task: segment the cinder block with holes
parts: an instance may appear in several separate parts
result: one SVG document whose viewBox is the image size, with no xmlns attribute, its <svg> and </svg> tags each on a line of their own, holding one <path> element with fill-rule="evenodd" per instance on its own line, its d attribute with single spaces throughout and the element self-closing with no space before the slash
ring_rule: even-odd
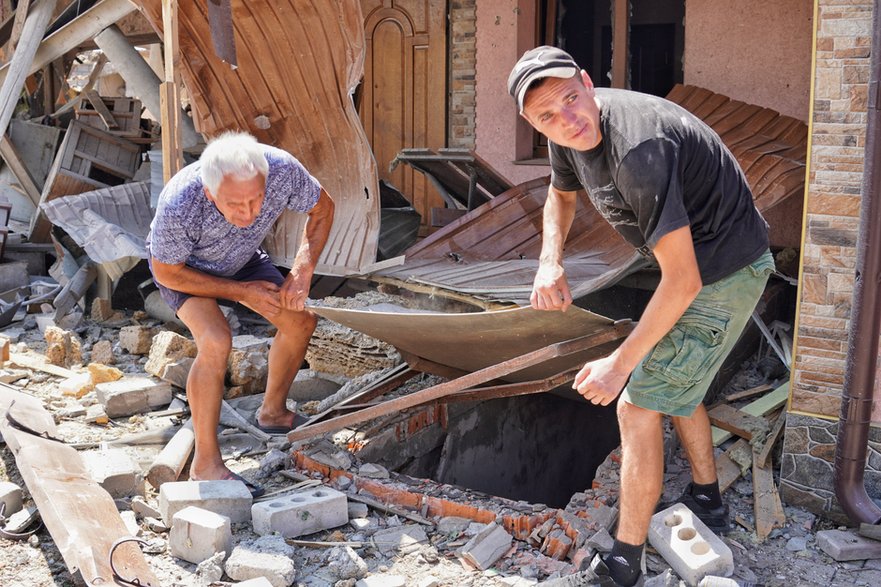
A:
<svg viewBox="0 0 881 587">
<path fill-rule="evenodd" d="M 169 536 L 169 549 L 172 555 L 194 564 L 198 564 L 220 552 L 225 552 L 227 556 L 231 554 L 232 548 L 232 540 L 230 518 L 191 505 L 174 514 L 172 520 L 172 525 Z"/>
<path fill-rule="evenodd" d="M 292 538 L 344 525 L 349 521 L 346 494 L 323 486 L 301 492 L 282 496 L 273 499 L 254 504 L 251 511 L 253 528 L 257 534 L 264 535 L 276 532 L 287 538 Z"/>
<path fill-rule="evenodd" d="M 695 586 L 705 575 L 730 576 L 734 572 L 733 556 L 729 547 L 683 504 L 678 503 L 652 516 L 648 539 L 652 546 L 656 549 L 679 576 L 689 585 Z"/>
</svg>

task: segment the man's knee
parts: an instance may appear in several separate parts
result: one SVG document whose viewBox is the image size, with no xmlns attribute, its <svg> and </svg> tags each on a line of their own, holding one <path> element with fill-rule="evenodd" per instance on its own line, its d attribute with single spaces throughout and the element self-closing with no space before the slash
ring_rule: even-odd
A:
<svg viewBox="0 0 881 587">
<path fill-rule="evenodd" d="M 232 336 L 228 323 L 224 320 L 222 323 L 214 324 L 202 329 L 198 334 L 194 333 L 195 342 L 197 347 L 197 358 L 214 362 L 219 362 L 225 364 L 232 348 Z"/>
<path fill-rule="evenodd" d="M 626 432 L 632 432 L 647 431 L 653 429 L 650 427 L 659 426 L 664 416 L 660 413 L 655 411 L 640 407 L 626 401 L 620 400 L 617 404 L 616 408 L 619 425 L 622 435 Z"/>
<path fill-rule="evenodd" d="M 317 325 L 317 317 L 312 311 L 291 311 L 287 310 L 282 313 L 282 316 L 277 325 L 280 331 L 289 336 L 297 336 L 307 338 L 311 337 Z"/>
</svg>

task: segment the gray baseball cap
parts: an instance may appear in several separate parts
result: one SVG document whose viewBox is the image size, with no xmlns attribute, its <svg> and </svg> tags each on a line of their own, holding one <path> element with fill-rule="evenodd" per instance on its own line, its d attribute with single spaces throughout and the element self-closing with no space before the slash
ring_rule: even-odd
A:
<svg viewBox="0 0 881 587">
<path fill-rule="evenodd" d="M 516 100 L 519 110 L 523 111 L 523 103 L 527 90 L 534 81 L 544 77 L 570 78 L 577 74 L 581 69 L 572 57 L 566 52 L 561 49 L 550 46 L 540 46 L 526 52 L 513 67 L 508 79 L 508 90 L 512 97 Z"/>
</svg>

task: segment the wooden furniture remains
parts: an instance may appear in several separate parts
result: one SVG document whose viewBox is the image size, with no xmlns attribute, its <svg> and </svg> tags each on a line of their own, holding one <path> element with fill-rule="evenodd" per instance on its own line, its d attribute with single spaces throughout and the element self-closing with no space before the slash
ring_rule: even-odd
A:
<svg viewBox="0 0 881 587">
<path fill-rule="evenodd" d="M 59 197 L 122 184 L 133 177 L 140 163 L 140 147 L 132 142 L 77 121 L 72 121 L 57 154 L 42 191 L 40 202 L 44 203 Z M 38 211 L 32 218 L 29 237 L 31 242 L 48 242 L 51 224 L 42 212 Z"/>
<path fill-rule="evenodd" d="M 91 90 L 85 94 L 76 111 L 76 119 L 86 125 L 106 131 L 113 135 L 130 139 L 139 139 L 143 134 L 141 127 L 141 104 L 140 100 L 129 98 L 107 97 L 101 97 L 95 91 Z"/>
</svg>

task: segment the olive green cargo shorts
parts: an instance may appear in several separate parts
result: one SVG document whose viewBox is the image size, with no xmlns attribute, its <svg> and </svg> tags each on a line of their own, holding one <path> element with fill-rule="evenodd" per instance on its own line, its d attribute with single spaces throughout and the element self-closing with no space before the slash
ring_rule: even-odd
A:
<svg viewBox="0 0 881 587">
<path fill-rule="evenodd" d="M 749 320 L 763 291 L 770 274 L 774 271 L 774 260 L 769 250 L 749 265 L 718 281 L 703 287 L 696 298 L 670 331 L 635 368 L 622 394 L 622 399 L 636 406 L 674 416 L 690 416 L 702 401 L 713 379 Z"/>
</svg>

